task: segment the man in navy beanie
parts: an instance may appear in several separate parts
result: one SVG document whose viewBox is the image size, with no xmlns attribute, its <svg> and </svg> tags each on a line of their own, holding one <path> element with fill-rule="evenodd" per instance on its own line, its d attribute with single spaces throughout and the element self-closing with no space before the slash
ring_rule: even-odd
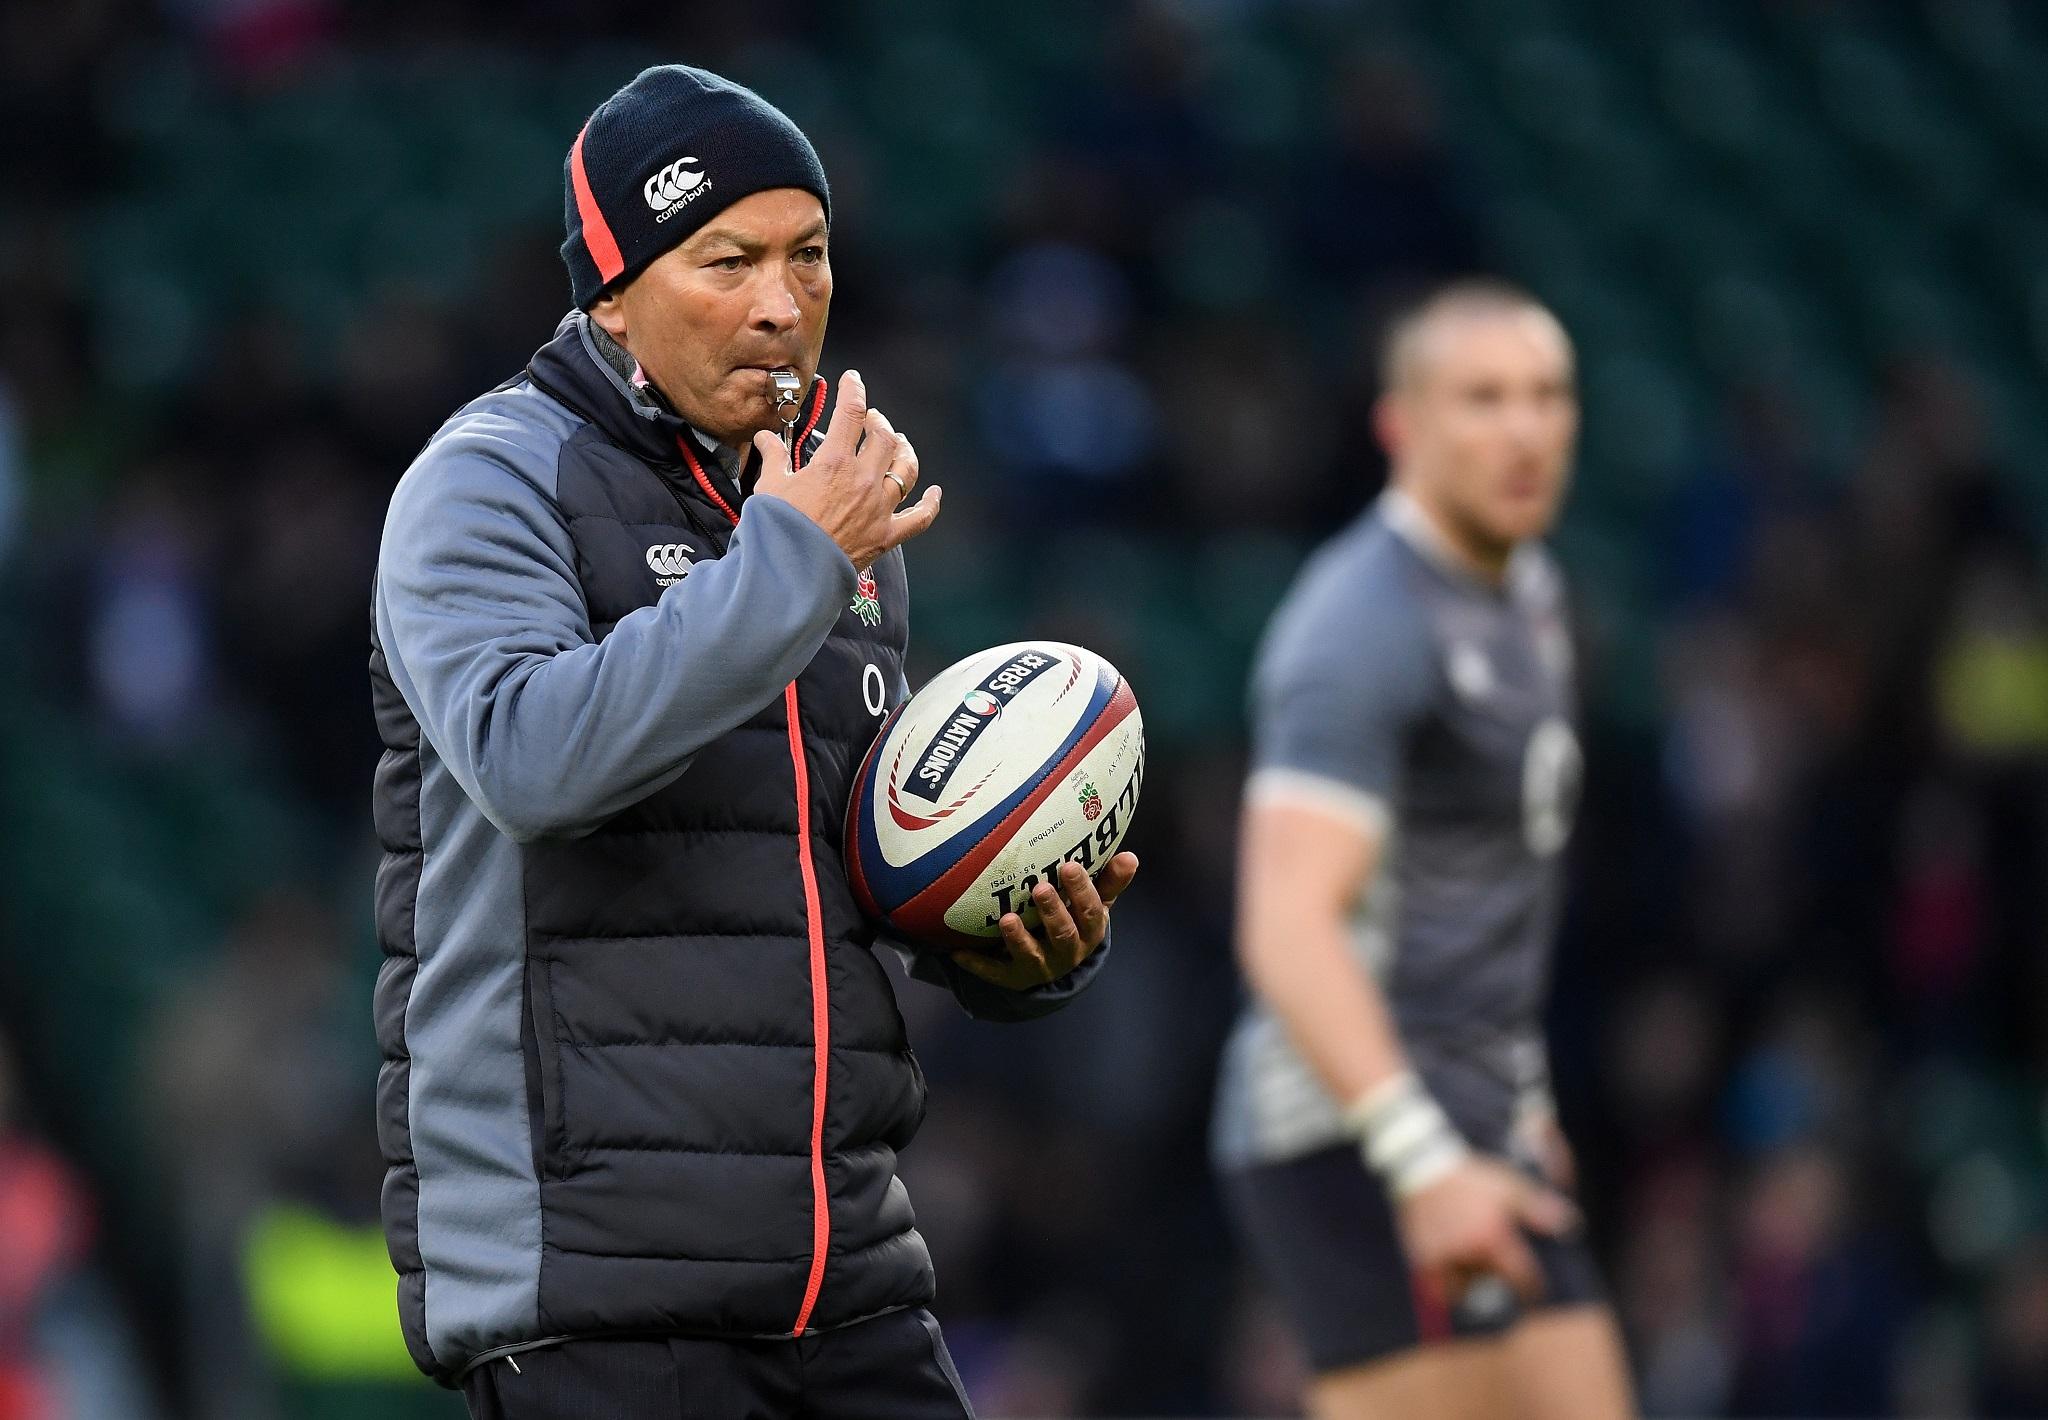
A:
<svg viewBox="0 0 2048 1420">
<path fill-rule="evenodd" d="M 576 307 L 519 376 L 460 409 L 428 443 L 392 495 L 374 593 L 371 689 L 385 751 L 373 786 L 379 839 L 378 1126 L 388 1165 L 383 1204 L 405 1342 L 423 1371 L 464 1392 L 473 1416 L 518 1420 L 808 1416 L 911 1420 L 972 1414 L 933 1317 L 933 1268 L 894 1163 L 924 1117 L 924 1082 L 842 861 L 849 782 L 884 718 L 906 696 L 907 588 L 900 546 L 937 517 L 938 489 L 917 496 L 918 455 L 846 371 L 833 408 L 818 368 L 832 289 L 829 186 L 812 146 L 787 118 L 751 91 L 696 68 L 650 68 L 598 108 L 570 147 L 565 173 L 566 260 Z M 1102 969 L 1112 903 L 1138 867 L 1124 852 L 1092 882 L 1080 868 L 1037 894 L 1038 930 L 1005 916 L 1002 954 L 907 954 L 912 976 L 949 988 L 972 1016 L 1016 1023 L 1060 1009 Z"/>
</svg>

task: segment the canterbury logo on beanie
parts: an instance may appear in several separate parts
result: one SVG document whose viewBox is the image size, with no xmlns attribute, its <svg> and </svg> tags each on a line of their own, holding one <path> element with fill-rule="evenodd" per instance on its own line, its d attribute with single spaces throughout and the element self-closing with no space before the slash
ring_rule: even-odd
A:
<svg viewBox="0 0 2048 1420">
<path fill-rule="evenodd" d="M 585 309 L 742 198 L 771 188 L 794 187 L 815 194 L 830 221 L 829 187 L 814 148 L 791 120 L 754 92 L 708 71 L 681 65 L 650 67 L 599 106 L 574 141 L 565 162 L 565 241 L 561 249 L 577 307 Z"/>
<path fill-rule="evenodd" d="M 694 169 L 699 160 L 693 156 L 683 158 L 662 169 L 643 186 L 643 194 L 648 206 L 658 214 L 657 221 L 664 221 L 676 207 L 698 195 L 707 179 L 704 173 Z"/>
</svg>

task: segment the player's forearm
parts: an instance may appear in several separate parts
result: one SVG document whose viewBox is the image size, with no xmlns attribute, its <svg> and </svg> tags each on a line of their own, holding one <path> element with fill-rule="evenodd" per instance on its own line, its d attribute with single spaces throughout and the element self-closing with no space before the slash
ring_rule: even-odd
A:
<svg viewBox="0 0 2048 1420">
<path fill-rule="evenodd" d="M 1384 996 L 1351 949 L 1346 924 L 1335 913 L 1276 907 L 1247 917 L 1240 932 L 1240 956 L 1249 983 L 1274 1014 L 1333 1099 L 1350 1102 L 1407 1070 L 1406 1057 Z"/>
<path fill-rule="evenodd" d="M 1348 811 L 1342 799 L 1321 791 L 1305 802 L 1298 783 L 1280 787 L 1268 776 L 1247 809 L 1241 841 L 1239 945 L 1246 974 L 1358 1135 L 1366 1161 L 1399 1198 L 1427 1188 L 1466 1158 L 1467 1148 L 1454 1126 L 1407 1065 L 1392 1011 L 1350 940 L 1350 923 L 1363 895 L 1373 891 L 1384 836 L 1370 814 Z"/>
<path fill-rule="evenodd" d="M 1302 913 L 1244 932 L 1247 974 L 1332 1097 L 1343 1106 L 1346 1123 L 1356 1132 L 1366 1161 L 1398 1199 L 1408 1197 L 1434 1184 L 1470 1156 L 1464 1139 L 1409 1067 L 1393 1017 L 1379 988 L 1348 948 L 1344 924 L 1336 916 Z"/>
</svg>

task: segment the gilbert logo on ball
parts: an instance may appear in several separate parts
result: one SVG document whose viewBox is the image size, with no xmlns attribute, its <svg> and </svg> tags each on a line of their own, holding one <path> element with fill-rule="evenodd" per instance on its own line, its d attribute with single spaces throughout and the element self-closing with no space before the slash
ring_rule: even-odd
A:
<svg viewBox="0 0 2048 1420">
<path fill-rule="evenodd" d="M 949 667 L 891 715 L 860 768 L 849 805 L 845 848 L 850 880 L 862 909 L 906 943 L 942 952 L 999 942 L 998 919 L 1013 910 L 1035 927 L 1030 891 L 1070 860 L 1094 876 L 1126 835 L 1142 783 L 1144 762 L 1142 722 L 1134 694 L 1112 664 L 1082 648 L 1055 642 L 1025 642 L 993 648 Z"/>
</svg>

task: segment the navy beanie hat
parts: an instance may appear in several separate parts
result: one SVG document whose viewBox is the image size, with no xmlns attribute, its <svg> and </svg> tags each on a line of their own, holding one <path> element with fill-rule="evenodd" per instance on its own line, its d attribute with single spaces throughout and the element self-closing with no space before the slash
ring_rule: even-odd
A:
<svg viewBox="0 0 2048 1420">
<path fill-rule="evenodd" d="M 565 161 L 565 242 L 560 250 L 570 275 L 575 306 L 584 310 L 710 221 L 719 211 L 754 193 L 788 186 L 817 195 L 829 221 L 829 191 L 822 165 L 808 140 L 790 119 L 751 90 L 699 68 L 669 65 L 649 68 L 599 106 L 578 135 Z"/>
</svg>

